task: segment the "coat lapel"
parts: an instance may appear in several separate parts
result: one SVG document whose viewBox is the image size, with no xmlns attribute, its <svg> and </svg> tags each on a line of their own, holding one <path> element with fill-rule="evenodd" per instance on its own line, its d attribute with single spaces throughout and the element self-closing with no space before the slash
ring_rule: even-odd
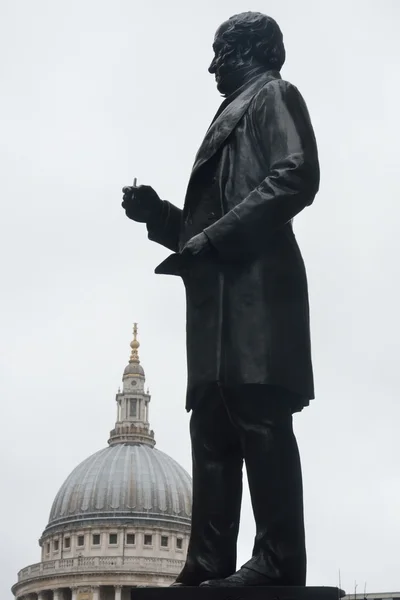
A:
<svg viewBox="0 0 400 600">
<path fill-rule="evenodd" d="M 279 72 L 273 71 L 269 71 L 258 77 L 251 83 L 235 98 L 224 108 L 222 107 L 222 111 L 216 117 L 208 130 L 204 139 L 196 156 L 192 172 L 192 176 L 198 169 L 214 155 L 236 126 L 246 111 L 252 99 L 263 86 L 270 80 L 280 78 Z"/>
</svg>

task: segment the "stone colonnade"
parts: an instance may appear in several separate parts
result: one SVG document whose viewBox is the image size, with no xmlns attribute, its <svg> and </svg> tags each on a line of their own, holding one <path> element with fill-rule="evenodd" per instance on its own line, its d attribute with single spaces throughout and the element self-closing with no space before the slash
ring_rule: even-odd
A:
<svg viewBox="0 0 400 600">
<path fill-rule="evenodd" d="M 55 589 L 53 590 L 47 590 L 39 592 L 34 594 L 30 594 L 23 596 L 18 596 L 16 600 L 64 600 L 64 594 L 62 589 Z M 91 590 L 92 596 L 92 600 L 100 600 L 100 587 L 93 587 L 92 585 Z M 114 586 L 115 593 L 114 600 L 122 600 L 122 586 Z M 78 596 L 79 588 L 75 587 L 71 589 L 71 600 L 78 600 Z"/>
</svg>

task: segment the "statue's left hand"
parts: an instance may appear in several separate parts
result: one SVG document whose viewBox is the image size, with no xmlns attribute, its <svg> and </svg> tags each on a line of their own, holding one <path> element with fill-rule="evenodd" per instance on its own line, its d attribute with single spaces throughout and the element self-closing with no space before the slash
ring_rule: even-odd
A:
<svg viewBox="0 0 400 600">
<path fill-rule="evenodd" d="M 211 244 L 207 236 L 204 232 L 199 233 L 201 234 L 196 235 L 189 240 L 184 247 L 181 254 L 189 254 L 194 256 L 198 256 L 202 255 L 211 251 Z"/>
</svg>

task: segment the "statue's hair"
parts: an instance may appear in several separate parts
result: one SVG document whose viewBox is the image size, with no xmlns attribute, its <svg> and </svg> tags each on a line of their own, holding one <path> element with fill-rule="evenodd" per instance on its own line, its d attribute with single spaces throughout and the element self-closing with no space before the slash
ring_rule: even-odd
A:
<svg viewBox="0 0 400 600">
<path fill-rule="evenodd" d="M 227 47 L 224 59 L 228 59 L 229 55 L 235 55 L 235 58 L 245 61 L 254 59 L 271 69 L 280 71 L 285 61 L 285 50 L 282 33 L 278 25 L 275 20 L 268 16 L 258 12 L 244 12 L 233 16 L 226 22 L 228 26 L 221 34 L 221 39 L 225 42 Z"/>
</svg>

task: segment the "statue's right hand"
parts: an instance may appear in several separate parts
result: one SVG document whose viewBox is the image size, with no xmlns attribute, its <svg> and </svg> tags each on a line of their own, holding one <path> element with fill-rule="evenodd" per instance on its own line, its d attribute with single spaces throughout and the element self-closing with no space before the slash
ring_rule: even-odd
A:
<svg viewBox="0 0 400 600">
<path fill-rule="evenodd" d="M 142 185 L 137 187 L 129 186 L 123 188 L 123 199 L 122 206 L 125 210 L 127 217 L 135 221 L 147 223 L 150 220 L 156 217 L 159 212 L 161 212 L 163 203 L 156 192 L 151 186 Z"/>
</svg>

